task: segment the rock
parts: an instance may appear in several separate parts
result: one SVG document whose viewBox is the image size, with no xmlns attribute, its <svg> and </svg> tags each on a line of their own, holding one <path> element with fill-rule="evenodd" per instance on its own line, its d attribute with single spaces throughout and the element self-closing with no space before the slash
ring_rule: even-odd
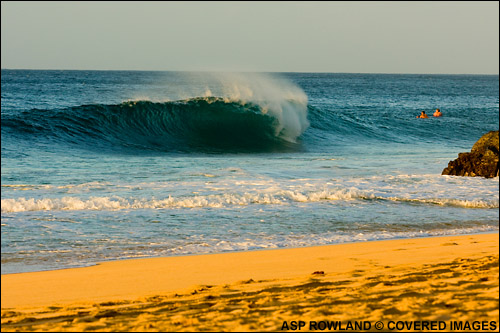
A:
<svg viewBox="0 0 500 333">
<path fill-rule="evenodd" d="M 499 177 L 499 131 L 490 131 L 481 137 L 473 146 L 470 153 L 459 153 L 459 154 L 457 159 L 449 162 L 448 167 L 443 170 L 442 175 L 471 176 L 479 176 L 487 178 Z"/>
</svg>

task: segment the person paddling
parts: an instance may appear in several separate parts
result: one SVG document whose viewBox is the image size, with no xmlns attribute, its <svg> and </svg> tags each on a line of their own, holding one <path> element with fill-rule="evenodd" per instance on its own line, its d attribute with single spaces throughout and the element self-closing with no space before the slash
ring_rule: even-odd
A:
<svg viewBox="0 0 500 333">
<path fill-rule="evenodd" d="M 428 115 L 424 112 L 426 111 L 422 111 L 420 115 L 415 118 L 428 118 Z"/>
<path fill-rule="evenodd" d="M 442 112 L 441 114 L 440 109 L 436 109 L 436 110 L 433 115 L 435 117 L 440 117 L 442 116 Z"/>
</svg>

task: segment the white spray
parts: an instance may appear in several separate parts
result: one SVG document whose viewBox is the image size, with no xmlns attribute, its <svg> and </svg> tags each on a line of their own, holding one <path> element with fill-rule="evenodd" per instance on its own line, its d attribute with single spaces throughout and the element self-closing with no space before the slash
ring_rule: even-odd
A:
<svg viewBox="0 0 500 333">
<path fill-rule="evenodd" d="M 287 141 L 294 142 L 306 130 L 309 125 L 307 118 L 307 105 L 308 101 L 307 96 L 301 88 L 289 81 L 275 75 L 256 73 L 195 73 L 187 74 L 192 80 L 196 80 L 197 84 L 204 83 L 204 90 L 200 95 L 204 97 L 222 97 L 227 102 L 252 103 L 260 106 L 262 112 L 276 119 L 278 124 L 275 130 L 275 135 Z"/>
<path fill-rule="evenodd" d="M 258 105 L 264 113 L 276 119 L 275 136 L 291 142 L 296 142 L 296 140 L 309 126 L 307 115 L 308 111 L 307 107 L 308 101 L 307 96 L 302 89 L 295 84 L 276 74 L 252 73 L 212 72 L 185 72 L 177 73 L 173 83 L 168 79 L 163 83 L 168 89 L 164 96 L 148 97 L 138 95 L 127 102 L 133 102 L 141 100 L 147 100 L 155 102 L 166 102 L 176 100 L 183 100 L 202 97 L 206 98 L 217 97 L 223 98 L 226 102 L 249 103 Z"/>
</svg>

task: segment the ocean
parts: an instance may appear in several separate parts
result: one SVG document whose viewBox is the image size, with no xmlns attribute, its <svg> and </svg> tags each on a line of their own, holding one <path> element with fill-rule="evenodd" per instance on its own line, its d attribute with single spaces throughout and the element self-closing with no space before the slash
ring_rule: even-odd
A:
<svg viewBox="0 0 500 333">
<path fill-rule="evenodd" d="M 499 129 L 499 75 L 433 75 L 318 73 L 235 73 L 136 71 L 1 70 L 1 274 L 81 267 L 112 260 L 299 247 L 378 240 L 499 232 L 499 178 L 441 176 L 441 171 L 461 152 L 467 152 L 484 133 Z M 444 115 L 440 118 L 416 119 L 423 109 L 430 115 L 439 107 Z"/>
</svg>

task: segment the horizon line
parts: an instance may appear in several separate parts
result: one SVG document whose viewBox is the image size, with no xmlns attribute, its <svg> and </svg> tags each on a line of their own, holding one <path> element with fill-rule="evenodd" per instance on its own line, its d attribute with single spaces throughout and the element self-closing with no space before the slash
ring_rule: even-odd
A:
<svg viewBox="0 0 500 333">
<path fill-rule="evenodd" d="M 1 68 L 1 70 L 23 70 L 30 71 L 28 70 L 37 71 L 123 71 L 152 72 L 208 72 L 206 73 L 215 72 L 223 72 L 246 73 L 284 73 L 315 74 L 364 74 L 387 75 L 485 75 L 498 76 L 499 73 L 424 73 L 398 72 L 341 72 L 317 71 L 319 72 L 311 71 L 256 71 L 244 70 L 240 71 L 232 70 L 170 70 L 148 69 L 150 70 L 142 69 L 60 69 L 52 68 L 46 69 L 24 68 Z"/>
</svg>

